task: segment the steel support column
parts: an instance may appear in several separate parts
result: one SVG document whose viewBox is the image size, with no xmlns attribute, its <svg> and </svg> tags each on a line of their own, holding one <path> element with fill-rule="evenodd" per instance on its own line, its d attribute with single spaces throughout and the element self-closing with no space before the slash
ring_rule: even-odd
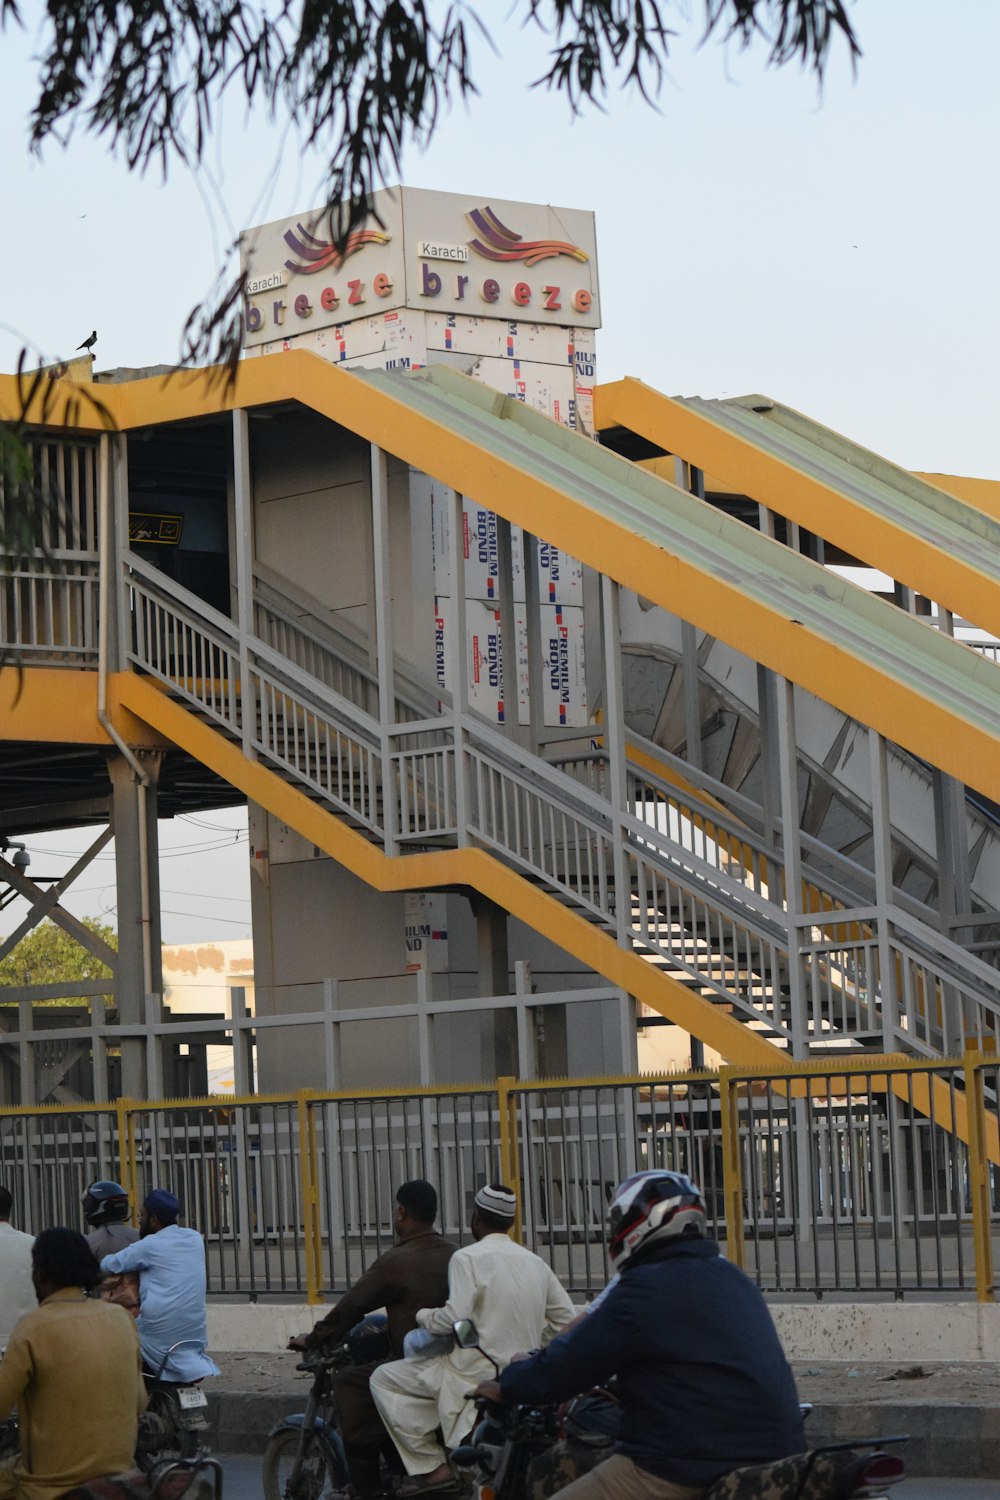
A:
<svg viewBox="0 0 1000 1500">
<path fill-rule="evenodd" d="M 108 756 L 108 771 L 112 786 L 112 823 L 115 838 L 118 933 L 119 942 L 116 996 L 121 1025 L 146 1027 L 148 1020 L 147 995 L 156 996 L 157 1012 L 162 991 L 161 929 L 160 916 L 156 782 L 160 758 L 159 753 L 143 758 L 149 779 L 148 789 L 141 786 L 124 758 L 113 753 Z M 125 1037 L 122 1041 L 122 1094 L 133 1098 L 156 1097 L 147 1081 L 146 1041 L 139 1037 Z M 146 862 L 144 875 L 140 868 L 144 854 Z"/>
<path fill-rule="evenodd" d="M 879 964 L 878 986 L 883 1050 L 892 1053 L 899 1046 L 898 1029 L 899 1010 L 896 966 L 892 951 L 888 912 L 893 900 L 893 888 L 887 751 L 884 738 L 869 728 L 868 733 L 870 766 L 873 857 L 876 892 Z"/>
<path fill-rule="evenodd" d="M 106 563 L 112 596 L 105 623 L 107 632 L 107 662 L 109 670 L 125 670 L 131 645 L 132 625 L 129 590 L 125 586 L 125 578 L 122 562 L 130 547 L 130 508 L 127 439 L 123 436 L 113 438 L 102 436 L 101 443 L 110 445 L 110 506 L 113 524 L 109 528 L 108 540 L 112 551 Z M 103 458 L 100 468 L 104 472 Z"/>
<path fill-rule="evenodd" d="M 543 635 L 541 625 L 541 600 L 539 590 L 539 543 L 536 537 L 528 533 L 522 533 L 522 565 L 525 584 L 525 609 L 528 674 L 529 748 L 532 754 L 541 754 L 545 731 L 543 671 Z M 517 663 L 517 643 L 515 639 L 514 648 L 515 678 Z"/>
<path fill-rule="evenodd" d="M 476 923 L 479 994 L 483 996 L 502 996 L 509 994 L 509 973 L 508 914 L 504 909 L 481 895 L 471 894 L 470 903 Z M 483 1016 L 481 1068 L 483 1077 L 487 1078 L 504 1073 L 512 1073 L 517 1063 L 517 1021 L 515 1008 L 495 1009 L 489 1017 Z"/>
<path fill-rule="evenodd" d="M 371 450 L 372 550 L 375 605 L 375 648 L 377 663 L 382 770 L 382 804 L 385 854 L 393 857 L 398 851 L 397 800 L 391 729 L 395 722 L 394 652 L 391 609 L 391 575 L 388 512 L 388 465 L 386 452 L 373 443 Z"/>
<path fill-rule="evenodd" d="M 500 673 L 504 711 L 504 731 L 510 740 L 530 749 L 531 731 L 530 726 L 521 726 L 519 720 L 519 700 L 517 673 L 517 631 L 513 588 L 512 539 L 510 522 L 497 514 L 496 525 L 498 568 L 498 603 L 500 622 Z"/>
<path fill-rule="evenodd" d="M 808 1056 L 809 1048 L 806 976 L 801 954 L 803 901 L 793 684 L 787 678 L 776 678 L 775 683 L 776 723 L 780 785 L 781 833 L 781 848 L 784 877 L 784 899 L 788 936 L 788 1001 L 792 1056 L 798 1059 Z"/>
<path fill-rule="evenodd" d="M 613 871 L 617 942 L 621 948 L 631 947 L 631 886 L 625 852 L 623 818 L 627 811 L 627 773 L 622 673 L 619 586 L 608 575 L 602 575 L 602 635 L 604 647 L 604 717 L 605 741 L 609 759 L 607 795 L 610 803 L 613 833 Z"/>
<path fill-rule="evenodd" d="M 464 520 L 464 506 L 462 494 L 452 492 L 449 532 L 449 574 L 452 581 L 451 618 L 452 640 L 448 677 L 452 698 L 452 723 L 457 841 L 461 848 L 469 844 L 470 798 L 469 774 L 470 768 L 465 752 L 464 720 L 468 710 L 467 627 L 464 554 L 462 543 Z"/>
<path fill-rule="evenodd" d="M 698 663 L 698 632 L 688 620 L 681 620 L 682 646 L 682 680 L 686 751 L 686 760 L 697 770 L 703 769 L 702 739 Z M 694 468 L 684 460 L 675 457 L 675 484 L 702 499 L 704 498 L 704 476 L 701 470 Z"/>
<path fill-rule="evenodd" d="M 243 754 L 248 759 L 257 759 L 254 744 L 257 732 L 257 708 L 250 667 L 249 640 L 254 631 L 252 492 L 248 428 L 248 412 L 236 409 L 233 414 L 234 509 L 234 542 L 236 586 L 236 619 L 239 631 L 240 659 L 239 704 Z M 229 683 L 231 702 L 236 685 Z"/>
</svg>

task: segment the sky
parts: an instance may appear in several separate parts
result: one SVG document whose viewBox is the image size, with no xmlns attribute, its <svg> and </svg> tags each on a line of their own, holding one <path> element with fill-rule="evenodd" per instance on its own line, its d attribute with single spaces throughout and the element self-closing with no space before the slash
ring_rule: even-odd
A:
<svg viewBox="0 0 1000 1500">
<path fill-rule="evenodd" d="M 500 56 L 481 43 L 472 53 L 480 97 L 445 114 L 429 147 L 407 149 L 398 179 L 411 186 L 595 210 L 604 326 L 597 339 L 599 381 L 633 375 L 670 394 L 716 396 L 764 392 L 912 469 L 1000 478 L 1000 92 L 996 85 L 1000 9 L 995 0 L 859 0 L 849 8 L 864 53 L 853 76 L 842 46 L 835 47 L 821 95 L 811 73 L 767 68 L 764 49 L 698 43 L 697 24 L 682 27 L 656 112 L 632 95 L 612 91 L 604 110 L 573 120 L 565 100 L 529 85 L 544 70 L 545 38 L 507 19 L 508 5 L 483 2 Z M 0 371 L 13 369 L 22 344 L 47 357 L 65 356 L 96 327 L 98 368 L 172 362 L 187 313 L 210 292 L 239 228 L 308 210 L 319 201 L 321 162 L 304 150 L 293 128 L 227 102 L 200 173 L 176 166 L 165 185 L 154 170 L 137 179 L 98 142 L 82 135 L 33 159 L 26 145 L 26 121 L 38 79 L 30 28 L 43 7 L 26 0 L 29 33 L 0 36 L 0 119 L 5 226 L 0 245 Z M 231 811 L 162 826 L 164 940 L 178 943 L 250 934 L 245 824 Z M 108 912 L 115 896 L 108 863 L 66 903 L 78 914 Z M 67 834 L 53 848 L 77 847 Z"/>
</svg>

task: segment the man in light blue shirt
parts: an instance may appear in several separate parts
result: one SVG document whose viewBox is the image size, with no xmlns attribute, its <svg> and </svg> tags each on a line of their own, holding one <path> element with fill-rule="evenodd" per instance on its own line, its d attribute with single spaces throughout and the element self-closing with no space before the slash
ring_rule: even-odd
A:
<svg viewBox="0 0 1000 1500">
<path fill-rule="evenodd" d="M 196 1231 L 176 1224 L 180 1204 L 174 1195 L 160 1188 L 147 1195 L 140 1212 L 140 1239 L 100 1261 L 104 1273 L 139 1272 L 140 1309 L 137 1324 L 144 1366 L 157 1374 L 170 1347 L 185 1340 L 183 1347 L 173 1350 L 164 1369 L 164 1379 L 182 1383 L 221 1373 L 205 1351 L 207 1341 L 205 1252 L 202 1236 Z"/>
</svg>

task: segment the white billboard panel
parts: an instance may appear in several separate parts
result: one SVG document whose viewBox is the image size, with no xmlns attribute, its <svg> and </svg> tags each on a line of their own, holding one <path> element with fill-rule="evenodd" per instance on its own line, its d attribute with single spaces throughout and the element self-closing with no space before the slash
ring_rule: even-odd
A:
<svg viewBox="0 0 1000 1500">
<path fill-rule="evenodd" d="M 447 896 L 437 892 L 420 892 L 406 891 L 404 895 L 404 920 L 406 955 L 406 972 L 448 973 L 449 959 L 447 921 Z"/>
<path fill-rule="evenodd" d="M 543 329 L 600 326 L 594 218 L 592 212 L 516 202 L 479 195 L 450 194 L 395 187 L 373 194 L 371 216 L 340 245 L 335 244 L 330 215 L 318 210 L 245 230 L 240 237 L 241 266 L 247 277 L 243 343 L 250 348 L 405 308 L 437 314 L 457 314 L 470 321 L 524 321 Z"/>
<path fill-rule="evenodd" d="M 571 606 L 544 606 L 540 609 L 543 663 L 543 722 L 547 727 L 566 726 L 582 726 L 588 723 L 584 659 L 584 621 L 582 608 Z"/>
<path fill-rule="evenodd" d="M 586 695 L 584 644 L 584 613 L 581 607 L 544 606 L 540 610 L 540 635 L 542 694 L 542 723 L 547 727 L 581 727 L 589 723 Z M 474 599 L 466 602 L 466 669 L 470 707 L 492 722 L 504 724 L 507 714 L 502 681 L 505 659 L 499 610 Z M 453 682 L 452 657 L 454 634 L 451 598 L 437 597 L 434 610 L 435 667 L 438 684 L 450 690 Z M 515 609 L 517 644 L 515 664 L 518 694 L 518 722 L 529 723 L 528 635 L 524 608 Z"/>
<path fill-rule="evenodd" d="M 502 676 L 505 661 L 499 610 L 479 600 L 466 600 L 466 677 L 470 707 L 493 723 L 503 724 L 507 719 L 506 696 L 502 689 Z M 435 671 L 438 684 L 451 689 L 454 679 L 452 660 L 454 633 L 451 598 L 439 596 L 435 600 L 434 613 Z M 515 624 L 518 642 L 515 665 L 518 685 L 518 719 L 521 724 L 529 723 L 528 690 L 527 630 L 523 611 L 515 611 Z"/>
<path fill-rule="evenodd" d="M 246 351 L 247 355 L 282 352 L 291 349 L 308 351 L 344 368 L 414 369 L 426 366 L 427 356 L 422 317 L 393 311 L 377 317 L 361 319 L 351 323 L 313 330 L 285 339 L 268 341 Z"/>
<path fill-rule="evenodd" d="M 486 357 L 509 359 L 519 358 L 540 363 L 573 366 L 575 350 L 572 330 L 516 320 L 506 321 L 501 318 L 479 318 L 428 311 L 426 315 L 426 335 L 428 348 L 447 353 L 455 352 Z M 592 343 L 594 334 L 588 329 L 585 336 Z"/>
</svg>

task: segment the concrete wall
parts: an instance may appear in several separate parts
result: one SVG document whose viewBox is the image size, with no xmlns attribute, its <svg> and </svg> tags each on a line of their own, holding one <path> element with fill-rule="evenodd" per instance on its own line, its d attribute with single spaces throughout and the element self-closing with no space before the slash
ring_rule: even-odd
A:
<svg viewBox="0 0 1000 1500">
<path fill-rule="evenodd" d="M 254 506 L 255 558 L 286 578 L 326 608 L 331 618 L 367 634 L 373 598 L 370 449 L 366 442 L 315 413 L 283 412 L 279 423 L 258 417 L 251 420 L 251 465 Z M 389 473 L 389 534 L 391 559 L 393 630 L 397 651 L 410 659 L 415 627 L 410 560 L 409 468 L 390 458 Z M 432 645 L 432 619 L 425 626 Z"/>
<path fill-rule="evenodd" d="M 374 891 L 259 807 L 250 807 L 250 829 L 256 1004 L 260 1016 L 323 1010 L 324 980 L 336 979 L 335 1010 L 417 1003 L 417 980 L 407 969 L 405 897 Z M 508 924 L 509 958 L 507 993 L 514 992 L 514 964 L 527 959 L 537 993 L 532 998 L 533 1071 L 544 1074 L 615 1072 L 634 1065 L 622 1055 L 620 1013 L 614 1001 L 545 1006 L 545 992 L 596 987 L 599 977 L 516 921 Z M 414 1085 L 420 1082 L 418 1034 L 414 1017 L 344 1022 L 340 1027 L 340 1080 L 328 1079 L 321 1028 L 301 1025 L 258 1031 L 258 1084 L 266 1092 L 324 1086 L 365 1087 Z M 513 1015 L 484 1012 L 434 1016 L 431 1029 L 433 1081 L 464 1083 L 487 1081 L 510 1068 Z M 472 998 L 480 994 L 476 923 L 468 899 L 453 893 L 447 895 L 447 971 L 429 976 L 430 998 L 443 1000 Z"/>
<path fill-rule="evenodd" d="M 795 1360 L 859 1362 L 875 1358 L 884 1362 L 1000 1362 L 1000 1304 L 909 1302 L 901 1303 L 867 1303 L 772 1305 L 771 1311 L 788 1358 Z M 209 1347 L 218 1352 L 245 1350 L 266 1351 L 283 1349 L 290 1336 L 307 1328 L 328 1310 L 328 1306 L 310 1307 L 303 1304 L 257 1305 L 210 1304 L 208 1311 Z"/>
</svg>

